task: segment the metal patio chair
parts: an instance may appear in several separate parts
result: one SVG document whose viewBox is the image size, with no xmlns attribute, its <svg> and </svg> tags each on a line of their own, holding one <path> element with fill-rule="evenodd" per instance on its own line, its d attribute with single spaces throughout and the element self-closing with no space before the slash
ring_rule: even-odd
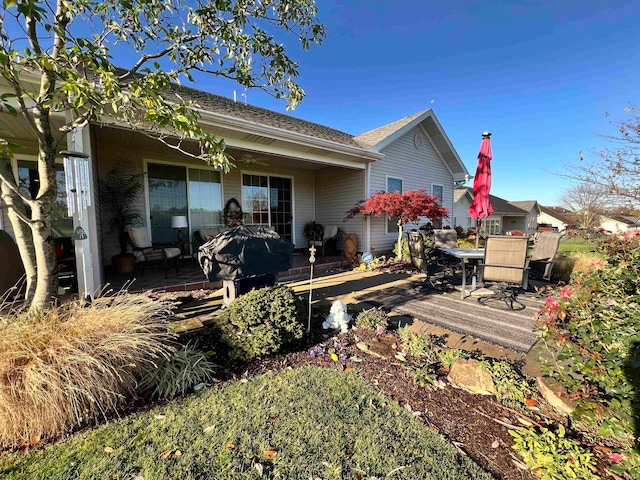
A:
<svg viewBox="0 0 640 480">
<path fill-rule="evenodd" d="M 168 278 L 168 269 L 171 262 L 175 264 L 176 274 L 179 270 L 178 260 L 182 253 L 181 248 L 170 246 L 161 246 L 152 244 L 148 232 L 147 227 L 128 227 L 129 243 L 133 251 L 136 261 L 140 266 L 142 275 L 144 275 L 144 268 L 146 264 L 154 262 L 162 263 L 165 271 L 165 278 Z"/>
<path fill-rule="evenodd" d="M 484 305 L 488 302 L 503 300 L 509 308 L 515 310 L 523 310 L 526 306 L 516 298 L 520 292 L 527 289 L 528 279 L 527 253 L 528 241 L 527 237 L 509 236 L 489 236 L 486 240 L 484 260 L 479 264 L 479 278 L 481 282 L 488 282 L 497 284 L 497 288 L 493 295 L 478 298 L 478 302 Z M 515 303 L 519 308 L 514 307 Z"/>
<path fill-rule="evenodd" d="M 529 262 L 529 277 L 533 279 L 541 279 L 547 281 L 551 281 L 551 275 L 556 256 L 558 252 L 560 240 L 564 234 L 559 232 L 547 231 L 539 233 L 536 238 L 534 247 L 531 254 Z"/>
<path fill-rule="evenodd" d="M 425 245 L 424 238 L 421 233 L 413 231 L 408 233 L 408 241 L 409 251 L 412 267 L 425 273 L 426 277 L 422 285 L 423 288 L 440 292 L 444 292 L 452 286 L 444 277 L 442 271 L 438 272 L 438 276 L 434 277 L 431 272 L 436 273 L 439 266 L 434 262 L 430 262 L 425 253 Z"/>
</svg>

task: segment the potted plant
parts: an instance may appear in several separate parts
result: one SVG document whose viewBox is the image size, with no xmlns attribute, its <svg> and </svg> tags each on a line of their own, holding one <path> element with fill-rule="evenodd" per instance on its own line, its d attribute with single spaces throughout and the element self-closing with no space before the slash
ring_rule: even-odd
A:
<svg viewBox="0 0 640 480">
<path fill-rule="evenodd" d="M 120 253 L 112 258 L 112 262 L 119 273 L 131 273 L 135 265 L 135 256 L 127 251 L 128 236 L 127 227 L 131 225 L 144 225 L 143 217 L 138 213 L 136 201 L 144 186 L 144 173 L 136 172 L 130 160 L 126 157 L 119 157 L 106 175 L 100 181 L 100 193 L 102 208 L 110 215 L 109 224 L 111 231 L 117 231 L 120 248 Z"/>
</svg>

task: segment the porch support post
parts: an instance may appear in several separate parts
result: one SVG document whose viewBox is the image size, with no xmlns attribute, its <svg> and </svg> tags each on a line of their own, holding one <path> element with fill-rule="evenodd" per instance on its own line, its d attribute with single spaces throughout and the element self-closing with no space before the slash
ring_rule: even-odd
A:
<svg viewBox="0 0 640 480">
<path fill-rule="evenodd" d="M 95 158 L 92 154 L 90 128 L 87 126 L 77 129 L 67 134 L 67 145 L 70 150 L 88 155 L 89 166 L 88 170 L 91 199 L 91 205 L 85 209 L 81 219 L 78 211 L 74 212 L 73 219 L 74 232 L 77 227 L 81 227 L 87 235 L 87 239 L 74 241 L 77 271 L 78 289 L 81 298 L 93 298 L 103 283 L 103 271 L 98 240 L 99 232 L 97 227 L 96 216 L 97 204 L 99 200 L 98 183 L 95 175 L 97 171 Z"/>
</svg>

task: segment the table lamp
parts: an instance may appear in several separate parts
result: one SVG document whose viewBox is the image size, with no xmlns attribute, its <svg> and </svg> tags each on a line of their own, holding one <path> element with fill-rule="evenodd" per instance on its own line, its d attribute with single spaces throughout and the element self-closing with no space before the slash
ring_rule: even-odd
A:
<svg viewBox="0 0 640 480">
<path fill-rule="evenodd" d="M 172 216 L 171 221 L 171 227 L 177 229 L 177 242 L 182 244 L 183 240 L 182 228 L 188 227 L 187 216 Z"/>
</svg>

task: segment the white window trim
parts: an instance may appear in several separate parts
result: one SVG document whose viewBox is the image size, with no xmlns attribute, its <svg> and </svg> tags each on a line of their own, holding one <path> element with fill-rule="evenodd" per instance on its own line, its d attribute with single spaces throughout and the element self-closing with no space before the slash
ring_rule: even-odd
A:
<svg viewBox="0 0 640 480">
<path fill-rule="evenodd" d="M 444 199 L 445 191 L 444 184 L 434 183 L 432 181 L 430 188 L 430 195 L 435 197 L 434 192 L 434 187 L 436 186 L 441 187 L 442 191 L 442 197 L 438 200 L 440 201 L 439 205 L 444 207 Z M 441 226 L 445 225 L 444 219 L 440 220 Z M 429 219 L 430 222 L 433 219 Z"/>
<path fill-rule="evenodd" d="M 398 180 L 402 181 L 402 190 L 400 193 L 404 193 L 404 178 L 402 177 L 390 175 L 385 175 L 385 192 L 388 192 L 389 184 L 389 179 Z M 384 223 L 385 227 L 385 235 L 395 234 L 397 236 L 398 232 L 396 227 L 393 231 L 389 231 L 389 216 L 385 214 L 385 219 Z"/>
<path fill-rule="evenodd" d="M 254 175 L 267 177 L 267 188 L 270 189 L 270 177 L 287 178 L 291 180 L 291 192 L 292 200 L 291 198 L 292 221 L 291 225 L 292 237 L 292 243 L 296 246 L 296 220 L 295 197 L 295 177 L 292 175 L 287 175 L 269 172 L 263 172 L 247 170 L 240 170 L 240 177 L 239 181 L 240 185 L 240 194 L 241 198 L 240 201 L 241 205 L 244 205 L 243 187 L 243 175 Z M 269 206 L 268 204 L 268 220 L 270 226 L 271 224 L 271 215 L 270 194 L 268 197 Z"/>
<path fill-rule="evenodd" d="M 150 192 L 148 178 L 148 164 L 159 164 L 172 166 L 183 167 L 186 169 L 186 175 L 187 215 L 189 227 L 192 225 L 189 204 L 189 174 L 188 169 L 191 168 L 202 170 L 215 171 L 220 173 L 221 197 L 221 206 L 224 210 L 224 173 L 221 171 L 212 167 L 207 166 L 206 164 L 201 165 L 174 161 L 161 160 L 157 160 L 150 158 L 143 158 L 144 188 L 145 220 L 149 236 L 151 238 L 151 228 L 149 194 Z"/>
</svg>

